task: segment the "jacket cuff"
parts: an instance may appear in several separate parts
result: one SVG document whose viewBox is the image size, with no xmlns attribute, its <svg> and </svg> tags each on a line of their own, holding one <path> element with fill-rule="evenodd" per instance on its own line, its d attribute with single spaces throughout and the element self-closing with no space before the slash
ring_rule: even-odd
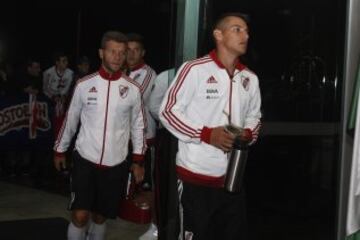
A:
<svg viewBox="0 0 360 240">
<path fill-rule="evenodd" d="M 64 157 L 65 155 L 65 153 L 63 153 L 55 151 L 54 154 L 56 157 Z"/>
<path fill-rule="evenodd" d="M 132 154 L 132 159 L 133 163 L 137 163 L 142 164 L 144 162 L 145 156 L 146 155 L 136 154 Z"/>
<path fill-rule="evenodd" d="M 252 141 L 253 139 L 253 134 L 251 129 L 247 128 L 245 128 L 244 131 L 244 133 L 242 137 L 244 138 L 244 140 L 248 141 Z"/>
<path fill-rule="evenodd" d="M 204 126 L 201 132 L 200 138 L 201 140 L 202 141 L 207 143 L 210 144 L 210 139 L 212 131 L 212 128 L 207 128 L 209 127 Z"/>
</svg>

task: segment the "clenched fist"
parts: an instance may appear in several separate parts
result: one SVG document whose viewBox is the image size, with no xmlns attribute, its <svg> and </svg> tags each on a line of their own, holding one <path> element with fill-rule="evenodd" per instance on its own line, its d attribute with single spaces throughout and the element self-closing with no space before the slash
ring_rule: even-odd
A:
<svg viewBox="0 0 360 240">
<path fill-rule="evenodd" d="M 224 152 L 228 152 L 232 149 L 235 137 L 234 136 L 234 135 L 226 131 L 224 127 L 217 127 L 212 129 L 210 137 L 210 144 L 224 151 Z"/>
</svg>

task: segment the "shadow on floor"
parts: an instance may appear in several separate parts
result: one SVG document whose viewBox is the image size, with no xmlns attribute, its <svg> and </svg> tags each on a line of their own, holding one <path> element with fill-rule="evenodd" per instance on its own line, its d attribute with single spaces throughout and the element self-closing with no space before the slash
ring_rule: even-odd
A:
<svg viewBox="0 0 360 240">
<path fill-rule="evenodd" d="M 41 219 L 30 219 L 22 220 L 4 221 L 0 222 L 1 239 L 15 240 L 34 239 L 32 240 L 47 239 L 58 240 L 62 240 L 66 239 L 66 234 L 67 230 L 68 220 L 61 218 L 45 218 Z"/>
</svg>

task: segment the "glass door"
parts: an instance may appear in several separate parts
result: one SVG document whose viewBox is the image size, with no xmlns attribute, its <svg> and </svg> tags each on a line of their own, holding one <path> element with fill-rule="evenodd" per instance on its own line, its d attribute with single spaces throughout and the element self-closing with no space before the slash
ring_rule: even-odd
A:
<svg viewBox="0 0 360 240">
<path fill-rule="evenodd" d="M 204 0 L 200 2 L 197 36 L 197 50 L 192 52 L 197 56 L 207 54 L 213 47 L 211 32 L 212 25 L 217 17 L 224 12 L 242 12 L 250 17 L 250 43 L 248 51 L 242 61 L 259 76 L 262 94 L 263 130 L 257 144 L 251 148 L 245 179 L 247 194 L 249 233 L 252 239 L 305 239 L 335 239 L 336 207 L 337 167 L 340 163 L 340 145 L 341 97 L 343 82 L 343 70 L 346 3 L 340 0 L 320 1 L 272 1 L 260 0 L 224 1 Z"/>
</svg>

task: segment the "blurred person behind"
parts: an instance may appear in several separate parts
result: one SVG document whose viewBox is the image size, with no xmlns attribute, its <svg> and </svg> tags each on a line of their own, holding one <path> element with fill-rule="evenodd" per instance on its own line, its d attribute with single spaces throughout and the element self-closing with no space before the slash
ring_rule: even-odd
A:
<svg viewBox="0 0 360 240">
<path fill-rule="evenodd" d="M 127 75 L 139 84 L 145 106 L 146 118 L 147 123 L 146 134 L 146 139 L 148 147 L 148 151 L 146 155 L 145 168 L 145 177 L 143 187 L 146 189 L 150 189 L 151 185 L 151 167 L 152 169 L 151 151 L 154 151 L 153 144 L 154 146 L 156 131 L 156 125 L 155 121 L 152 117 L 149 112 L 149 98 L 151 94 L 153 87 L 154 81 L 156 77 L 156 72 L 146 63 L 144 58 L 146 53 L 143 36 L 137 33 L 127 33 L 128 41 L 128 50 L 126 62 L 127 71 Z"/>
<path fill-rule="evenodd" d="M 65 103 L 66 109 L 67 109 L 70 103 L 72 93 L 74 89 L 76 82 L 80 79 L 88 75 L 90 72 L 91 65 L 90 60 L 87 56 L 82 56 L 77 60 L 76 69 L 74 73 L 74 79 L 71 84 L 68 93 L 69 91 L 69 93 L 66 99 L 66 105 Z"/>
<path fill-rule="evenodd" d="M 86 56 L 83 56 L 79 58 L 77 62 L 76 69 L 74 77 L 75 81 L 73 82 L 75 82 L 79 79 L 84 77 L 85 76 L 89 74 L 91 65 L 90 59 Z"/>
<path fill-rule="evenodd" d="M 45 95 L 49 98 L 55 101 L 55 99 L 59 98 L 63 98 L 69 93 L 69 89 L 74 78 L 74 74 L 72 70 L 68 68 L 68 64 L 69 64 L 67 55 L 61 52 L 56 52 L 54 55 L 54 65 L 44 71 L 43 76 L 43 90 Z"/>
<path fill-rule="evenodd" d="M 40 61 L 34 58 L 31 58 L 27 60 L 25 68 L 25 72 L 21 77 L 21 79 L 19 79 L 20 86 L 19 87 L 25 92 L 31 94 L 37 94 L 42 93 L 42 85 L 41 66 Z"/>
<path fill-rule="evenodd" d="M 54 108 L 54 112 L 53 125 L 55 137 L 56 137 L 60 129 L 62 123 L 65 116 L 66 108 L 66 102 L 69 92 L 71 85 L 74 79 L 74 74 L 72 70 L 68 68 L 68 59 L 67 55 L 61 52 L 56 52 L 54 55 L 54 65 L 44 71 L 43 76 L 43 91 L 46 96 L 52 101 Z"/>
<path fill-rule="evenodd" d="M 39 96 L 43 96 L 42 89 L 42 82 L 41 65 L 40 61 L 35 58 L 30 57 L 26 62 L 24 71 L 19 77 L 18 81 L 19 85 L 18 87 L 25 93 L 28 94 L 29 100 L 29 112 L 30 116 L 29 127 L 29 144 L 28 148 L 24 152 L 23 156 L 23 160 L 24 164 L 22 165 L 21 174 L 31 174 L 35 186 L 40 187 L 48 184 L 46 177 L 49 177 L 50 171 L 49 173 L 50 167 L 48 170 L 49 164 L 48 157 L 51 150 L 50 148 L 47 149 L 43 147 L 37 145 L 36 138 L 36 134 L 34 135 L 36 131 L 37 125 L 36 127 L 37 121 L 36 122 L 37 109 L 36 105 Z"/>
<path fill-rule="evenodd" d="M 148 101 L 148 107 L 152 118 L 155 119 L 157 127 L 155 145 L 156 151 L 154 163 L 153 180 L 154 180 L 153 185 L 154 192 L 152 201 L 153 201 L 152 221 L 147 231 L 139 237 L 139 240 L 155 240 L 159 238 L 164 238 L 161 235 L 163 228 L 169 229 L 170 222 L 169 219 L 174 220 L 173 216 L 177 216 L 177 207 L 175 206 L 178 202 L 171 201 L 170 194 L 176 194 L 176 175 L 173 162 L 169 159 L 171 149 L 170 145 L 171 139 L 169 139 L 170 135 L 165 128 L 163 128 L 159 121 L 159 109 L 170 82 L 173 78 L 175 74 L 175 69 L 171 68 L 162 72 L 155 78 L 153 88 Z M 164 144 L 167 145 L 166 149 L 160 147 Z M 175 190 L 170 193 L 171 190 Z"/>
<path fill-rule="evenodd" d="M 154 166 L 156 126 L 156 122 L 149 112 L 149 99 L 152 93 L 156 76 L 156 72 L 146 63 L 144 58 L 146 53 L 144 40 L 143 36 L 137 33 L 127 33 L 128 41 L 128 51 L 126 64 L 127 70 L 127 75 L 139 84 L 145 106 L 147 126 L 146 131 L 146 139 L 148 147 L 148 150 L 146 154 L 145 167 L 145 177 L 143 185 L 143 189 L 150 190 L 153 185 L 153 178 L 152 180 Z M 146 236 L 157 236 L 157 230 L 154 222 L 156 222 L 153 201 L 153 190 L 151 195 L 150 193 L 149 205 L 152 211 L 152 223 L 148 232 L 139 238 L 140 240 L 151 239 Z"/>
<path fill-rule="evenodd" d="M 18 84 L 14 75 L 14 73 L 15 73 L 13 64 L 8 62 L 4 61 L 0 62 L 0 95 L 4 96 L 13 97 L 18 93 Z"/>
</svg>

